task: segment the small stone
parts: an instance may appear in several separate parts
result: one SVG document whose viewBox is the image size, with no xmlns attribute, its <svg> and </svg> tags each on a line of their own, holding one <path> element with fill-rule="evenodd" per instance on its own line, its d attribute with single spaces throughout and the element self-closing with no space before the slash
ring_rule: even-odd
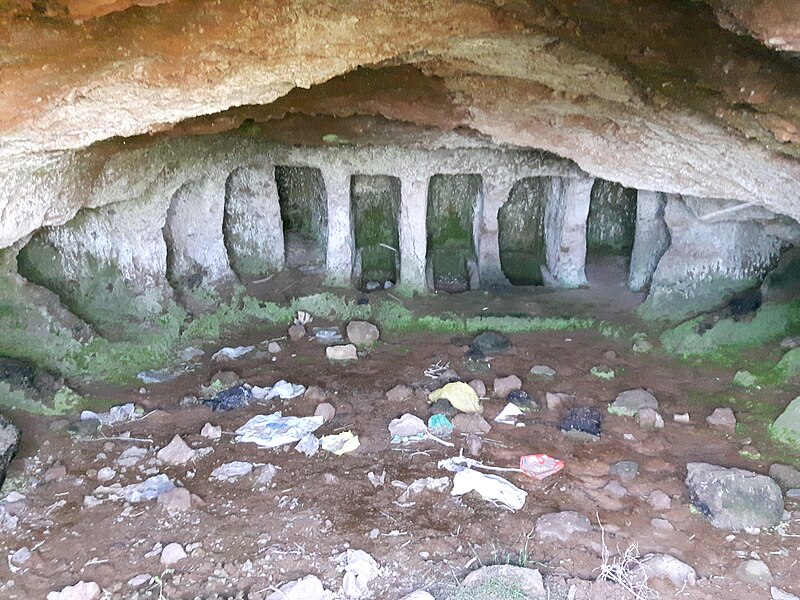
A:
<svg viewBox="0 0 800 600">
<path fill-rule="evenodd" d="M 608 408 L 609 413 L 622 416 L 634 416 L 641 410 L 645 408 L 658 409 L 658 401 L 651 393 L 643 389 L 632 389 L 620 393 L 612 404 Z"/>
<path fill-rule="evenodd" d="M 486 421 L 482 415 L 475 413 L 470 414 L 458 413 L 452 420 L 454 429 L 463 433 L 470 433 L 483 434 L 488 433 L 491 429 L 491 425 Z"/>
<path fill-rule="evenodd" d="M 219 440 L 222 436 L 222 430 L 221 426 L 215 426 L 210 423 L 205 423 L 201 431 L 201 435 L 206 438 L 210 440 Z"/>
<path fill-rule="evenodd" d="M 181 407 L 187 408 L 197 406 L 201 403 L 197 396 L 193 395 L 184 395 L 181 399 L 179 403 Z"/>
<path fill-rule="evenodd" d="M 787 489 L 786 496 L 789 498 L 800 498 L 800 489 L 797 488 Z"/>
<path fill-rule="evenodd" d="M 282 348 L 278 342 L 270 342 L 267 348 L 268 352 L 272 354 L 276 354 L 282 352 Z"/>
<path fill-rule="evenodd" d="M 511 375 L 509 376 L 495 379 L 493 383 L 493 390 L 496 397 L 504 398 L 511 392 L 521 389 L 522 383 L 519 377 L 515 375 Z"/>
<path fill-rule="evenodd" d="M 217 372 L 211 377 L 209 387 L 216 387 L 219 389 L 226 389 L 240 385 L 243 382 L 237 373 L 229 370 L 222 370 Z"/>
<path fill-rule="evenodd" d="M 598 365 L 590 368 L 590 374 L 600 379 L 609 381 L 615 379 L 615 371 L 610 367 L 606 365 Z"/>
<path fill-rule="evenodd" d="M 49 426 L 49 430 L 53 432 L 58 432 L 66 430 L 69 426 L 70 423 L 68 419 L 63 418 L 59 418 L 51 422 Z"/>
<path fill-rule="evenodd" d="M 611 475 L 616 477 L 624 483 L 629 483 L 637 476 L 639 469 L 639 465 L 633 461 L 622 460 L 624 461 L 619 461 L 613 465 L 610 471 Z"/>
<path fill-rule="evenodd" d="M 484 382 L 480 379 L 474 379 L 467 384 L 473 388 L 478 396 L 482 397 L 486 396 L 486 386 Z"/>
<path fill-rule="evenodd" d="M 195 457 L 195 451 L 190 448 L 179 435 L 175 435 L 171 442 L 157 453 L 157 458 L 163 463 L 175 466 L 182 465 Z"/>
<path fill-rule="evenodd" d="M 168 512 L 182 512 L 189 511 L 192 507 L 191 494 L 188 489 L 180 487 L 176 487 L 160 495 L 157 500 L 157 504 L 163 506 Z"/>
<path fill-rule="evenodd" d="M 800 488 L 800 471 L 791 466 L 777 463 L 771 465 L 769 471 L 769 476 L 776 480 L 780 485 L 786 488 Z"/>
<path fill-rule="evenodd" d="M 331 404 L 327 402 L 323 402 L 318 404 L 314 412 L 314 416 L 319 416 L 323 417 L 323 422 L 328 422 L 332 420 L 335 416 L 336 412 L 335 407 Z"/>
<path fill-rule="evenodd" d="M 172 566 L 184 559 L 188 557 L 188 556 L 181 544 L 174 542 L 167 545 L 162 551 L 160 559 L 160 563 L 168 567 Z"/>
<path fill-rule="evenodd" d="M 530 374 L 537 377 L 546 378 L 551 378 L 556 375 L 556 371 L 550 367 L 545 365 L 536 365 L 529 370 Z"/>
<path fill-rule="evenodd" d="M 736 419 L 732 409 L 725 407 L 715 408 L 712 414 L 707 417 L 706 421 L 710 427 L 730 432 L 734 432 L 736 427 Z"/>
<path fill-rule="evenodd" d="M 57 592 L 55 591 L 49 592 L 45 600 L 99 600 L 101 596 L 102 591 L 98 584 L 94 582 L 87 582 L 81 581 L 72 586 L 68 586 Z"/>
<path fill-rule="evenodd" d="M 737 578 L 744 582 L 763 587 L 768 587 L 773 583 L 773 578 L 770 570 L 764 562 L 759 560 L 747 560 L 739 565 L 735 571 Z"/>
<path fill-rule="evenodd" d="M 637 423 L 642 429 L 651 430 L 663 429 L 665 424 L 663 418 L 657 410 L 650 408 L 643 408 L 637 412 L 635 418 Z"/>
<path fill-rule="evenodd" d="M 250 474 L 253 470 L 253 464 L 245 461 L 233 461 L 221 465 L 213 470 L 210 475 L 210 479 L 215 480 L 231 482 Z"/>
<path fill-rule="evenodd" d="M 618 482 L 616 481 L 612 481 L 605 485 L 603 489 L 608 495 L 618 499 L 623 497 L 627 495 L 627 489 Z"/>
<path fill-rule="evenodd" d="M 480 334 L 475 337 L 470 345 L 473 350 L 476 350 L 486 356 L 498 354 L 511 348 L 511 343 L 506 336 L 496 332 L 488 331 Z"/>
<path fill-rule="evenodd" d="M 468 455 L 477 458 L 481 455 L 483 446 L 483 442 L 482 438 L 474 433 L 469 433 L 465 440 L 465 444 Z"/>
<path fill-rule="evenodd" d="M 671 509 L 671 498 L 667 494 L 660 490 L 653 490 L 648 497 L 648 503 L 654 510 L 663 511 Z"/>
<path fill-rule="evenodd" d="M 297 342 L 302 339 L 306 336 L 306 330 L 304 325 L 298 324 L 294 324 L 288 328 L 288 332 L 289 339 L 293 342 Z"/>
<path fill-rule="evenodd" d="M 659 529 L 665 531 L 674 531 L 674 527 L 668 520 L 660 518 L 651 518 L 651 524 L 655 529 Z"/>
<path fill-rule="evenodd" d="M 127 585 L 132 589 L 136 589 L 140 588 L 149 583 L 152 578 L 151 574 L 143 573 L 145 574 L 140 574 L 133 577 L 127 581 Z"/>
<path fill-rule="evenodd" d="M 13 552 L 9 557 L 9 562 L 15 565 L 20 566 L 26 563 L 31 559 L 32 553 L 28 547 L 23 547 Z"/>
<path fill-rule="evenodd" d="M 636 354 L 641 354 L 649 352 L 653 349 L 652 343 L 645 339 L 637 339 L 632 346 L 632 351 Z"/>
<path fill-rule="evenodd" d="M 746 370 L 741 370 L 736 372 L 733 379 L 733 384 L 739 386 L 748 388 L 757 386 L 757 378 L 750 372 Z"/>
<path fill-rule="evenodd" d="M 796 446 L 800 445 L 800 397 L 797 397 L 791 402 L 780 416 L 775 421 L 770 428 L 771 435 L 776 439 L 782 442 Z"/>
<path fill-rule="evenodd" d="M 517 597 L 528 599 L 546 598 L 547 594 L 540 572 L 536 569 L 507 565 L 496 565 L 483 567 L 470 573 L 463 581 L 460 587 L 468 593 L 463 597 L 486 598 L 492 597 L 481 594 L 481 590 L 485 589 L 493 584 L 500 582 L 509 589 L 513 589 Z M 471 595 L 469 590 L 475 590 Z"/>
<path fill-rule="evenodd" d="M 632 565 L 631 572 L 633 577 L 639 579 L 661 578 L 668 579 L 677 590 L 682 590 L 696 585 L 696 571 L 691 566 L 668 554 L 647 554 Z"/>
<path fill-rule="evenodd" d="M 348 344 L 346 345 L 330 346 L 326 347 L 326 356 L 329 361 L 342 361 L 357 360 L 358 358 L 356 346 L 352 344 Z"/>
<path fill-rule="evenodd" d="M 412 396 L 414 392 L 410 386 L 400 384 L 387 391 L 386 394 L 387 400 L 391 403 L 399 403 L 406 400 Z"/>
<path fill-rule="evenodd" d="M 351 321 L 347 326 L 346 333 L 349 341 L 357 346 L 364 346 L 373 344 L 378 341 L 380 334 L 379 329 L 372 323 L 365 321 Z"/>
<path fill-rule="evenodd" d="M 263 485 L 265 486 L 270 484 L 278 471 L 277 467 L 271 464 L 264 465 L 261 465 L 253 470 L 253 474 L 254 482 L 258 485 Z"/>
<path fill-rule="evenodd" d="M 325 391 L 322 387 L 316 385 L 312 385 L 307 388 L 304 394 L 304 399 L 310 402 L 317 402 L 315 403 L 323 402 L 327 399 L 327 395 Z"/>
<path fill-rule="evenodd" d="M 548 410 L 557 410 L 561 408 L 569 408 L 577 402 L 577 398 L 574 396 L 569 394 L 548 392 L 546 394 L 546 403 Z"/>
<path fill-rule="evenodd" d="M 327 597 L 326 593 L 320 580 L 315 575 L 309 575 L 305 577 L 285 584 L 279 587 L 277 591 L 267 596 L 265 600 L 322 600 Z"/>
<path fill-rule="evenodd" d="M 560 511 L 562 512 L 544 514 L 537 519 L 535 527 L 535 534 L 537 538 L 544 541 L 549 540 L 556 540 L 562 542 L 568 541 L 571 537 L 577 533 L 586 533 L 591 531 L 591 524 L 589 520 L 586 516 L 574 511 Z"/>
<path fill-rule="evenodd" d="M 103 467 L 98 470 L 96 477 L 98 481 L 105 483 L 111 480 L 116 476 L 116 472 L 113 468 L 109 467 Z"/>
<path fill-rule="evenodd" d="M 44 476 L 44 482 L 51 482 L 58 481 L 62 479 L 66 476 L 66 470 L 65 466 L 59 463 L 57 463 L 45 471 Z"/>
<path fill-rule="evenodd" d="M 800 597 L 793 594 L 789 593 L 774 586 L 770 587 L 771 600 L 800 600 Z"/>
<path fill-rule="evenodd" d="M 800 336 L 794 336 L 792 337 L 785 338 L 781 341 L 780 346 L 783 349 L 790 350 L 795 348 L 800 347 Z"/>
</svg>

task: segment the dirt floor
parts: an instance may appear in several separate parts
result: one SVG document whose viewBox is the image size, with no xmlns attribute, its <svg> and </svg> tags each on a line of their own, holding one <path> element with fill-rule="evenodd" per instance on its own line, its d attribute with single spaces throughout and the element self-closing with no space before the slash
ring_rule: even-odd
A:
<svg viewBox="0 0 800 600">
<path fill-rule="evenodd" d="M 371 597 L 392 600 L 424 588 L 438 599 L 456 598 L 458 581 L 482 564 L 521 564 L 540 569 L 554 598 L 633 598 L 615 587 L 593 584 L 602 562 L 603 541 L 612 556 L 636 544 L 640 553 L 668 553 L 697 569 L 698 585 L 677 590 L 668 582 L 653 580 L 652 586 L 662 597 L 768 599 L 770 589 L 741 582 L 734 573 L 743 560 L 758 557 L 768 564 L 777 587 L 799 595 L 800 508 L 787 497 L 791 519 L 779 528 L 752 534 L 715 529 L 690 509 L 684 481 L 687 462 L 704 461 L 767 473 L 770 462 L 744 458 L 741 448 L 767 450 L 768 441 L 709 429 L 704 418 L 732 398 L 784 405 L 793 397 L 790 389 L 746 390 L 731 385 L 736 368 L 690 365 L 659 353 L 633 354 L 628 341 L 610 339 L 593 330 L 508 335 L 514 347 L 490 360 L 486 372 L 468 372 L 464 357 L 466 340 L 438 334 L 386 334 L 359 361 L 335 365 L 325 360 L 325 348 L 309 337 L 297 342 L 281 341 L 282 352 L 272 355 L 261 349 L 226 364 L 211 361 L 212 347 L 191 369 L 169 383 L 119 389 L 81 389 L 145 407 L 146 418 L 80 435 L 76 415 L 69 420 L 11 415 L 26 436 L 22 452 L 13 464 L 4 493 L 14 490 L 26 496 L 4 506 L 20 520 L 14 532 L 0 533 L 0 553 L 8 556 L 25 546 L 34 553 L 21 567 L 5 561 L 0 566 L 0 598 L 33 600 L 80 580 L 97 582 L 113 598 L 265 598 L 281 584 L 313 573 L 330 591 L 341 593 L 343 575 L 336 558 L 348 549 L 363 549 L 377 561 L 382 572 L 369 586 Z M 522 428 L 491 421 L 506 403 L 500 398 L 485 399 L 485 418 L 494 426 L 485 436 L 481 462 L 515 468 L 522 454 L 547 453 L 566 462 L 564 470 L 540 482 L 517 472 L 503 475 L 529 494 L 523 509 L 513 513 L 471 494 L 460 497 L 444 492 L 424 492 L 407 507 L 397 503 L 402 490 L 392 483 L 453 475 L 437 466 L 438 460 L 458 454 L 466 440 L 454 433 L 452 449 L 429 440 L 404 446 L 392 445 L 387 425 L 405 412 L 429 418 L 426 391 L 440 385 L 422 373 L 432 363 L 449 363 L 463 380 L 483 379 L 491 397 L 493 378 L 516 373 L 523 381 L 523 388 L 543 405 L 546 391 L 574 394 L 578 405 L 598 407 L 606 416 L 599 442 L 572 442 L 558 427 L 566 408 L 525 415 Z M 284 415 L 311 416 L 320 400 L 305 398 L 259 404 L 224 413 L 180 402 L 221 370 L 232 370 L 250 385 L 268 386 L 281 379 L 322 388 L 337 414 L 317 431 L 318 436 L 350 430 L 361 439 L 358 450 L 338 457 L 322 450 L 311 458 L 291 449 L 267 450 L 234 441 L 233 431 L 254 415 L 282 410 Z M 190 511 L 170 512 L 155 502 L 91 501 L 98 486 L 135 483 L 162 472 L 197 496 Z M 605 409 L 621 390 L 646 387 L 657 397 L 667 425 L 660 431 L 644 431 L 633 419 L 609 415 Z M 538 540 L 535 524 L 539 515 L 571 509 L 589 517 L 594 528 L 562 542 Z M 259 482 L 256 471 L 233 482 L 210 481 L 210 471 L 233 460 L 279 468 L 270 484 Z M 182 467 L 160 465 L 154 455 L 178 433 L 194 448 L 211 451 Z M 604 491 L 612 464 L 622 459 L 637 462 L 641 470 L 620 499 Z M 220 345 L 256 344 L 286 335 L 286 326 L 275 326 L 224 341 Z M 179 542 L 189 554 L 170 570 L 160 563 L 159 546 Z M 385 392 L 401 383 L 418 391 L 403 402 L 389 403 Z M 646 499 L 653 490 L 663 490 L 673 501 L 669 510 L 654 510 Z M 759 411 L 736 410 L 745 433 L 758 430 Z M 134 466 L 122 467 L 115 461 L 131 446 L 146 449 Z M 223 427 L 223 437 L 215 442 L 199 435 L 205 422 Z M 606 382 L 590 374 L 591 367 L 603 364 L 615 369 L 615 378 Z M 543 363 L 557 371 L 552 379 L 536 378 L 528 370 Z M 113 466 L 117 475 L 105 484 L 96 480 L 99 469 Z M 127 582 L 140 573 L 155 577 L 134 591 Z M 488 296 L 467 293 L 460 302 L 477 306 Z M 366 475 L 385 472 L 385 485 L 375 488 Z M 690 413 L 690 425 L 674 422 L 673 413 Z M 452 299 L 432 298 L 429 303 L 450 307 Z M 613 296 L 609 294 L 605 318 L 612 314 Z M 506 312 L 531 310 L 518 304 Z"/>
</svg>

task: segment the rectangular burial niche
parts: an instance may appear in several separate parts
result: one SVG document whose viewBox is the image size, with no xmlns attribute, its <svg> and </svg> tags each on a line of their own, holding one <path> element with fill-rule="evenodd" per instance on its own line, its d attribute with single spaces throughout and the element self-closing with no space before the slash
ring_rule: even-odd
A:
<svg viewBox="0 0 800 600">
<path fill-rule="evenodd" d="M 355 257 L 353 269 L 353 278 L 358 288 L 368 292 L 396 285 L 399 271 L 399 234 L 398 225 L 401 197 L 401 187 L 399 178 L 380 175 L 352 175 L 351 180 L 351 200 L 355 240 Z"/>
<path fill-rule="evenodd" d="M 621 269 L 626 280 L 635 233 L 637 206 L 637 191 L 606 180 L 596 179 L 591 191 L 589 212 L 587 222 L 587 268 L 595 270 L 601 266 L 613 269 Z"/>
<path fill-rule="evenodd" d="M 474 232 L 475 217 L 480 211 L 483 194 L 483 183 L 480 175 L 473 174 L 444 175 L 440 174 L 430 178 L 428 190 L 427 215 L 427 265 L 428 279 L 434 290 L 456 293 L 478 288 L 479 284 Z"/>
<path fill-rule="evenodd" d="M 549 177 L 531 177 L 520 180 L 513 186 L 508 199 L 498 212 L 498 227 L 500 262 L 503 273 L 512 285 L 519 286 L 543 285 L 542 267 L 546 265 L 545 226 L 545 211 L 552 182 Z"/>
<path fill-rule="evenodd" d="M 285 245 L 285 267 L 315 274 L 325 272 L 328 220 L 327 207 L 327 197 L 322 172 L 318 168 L 289 166 L 275 166 L 275 173 Z"/>
</svg>

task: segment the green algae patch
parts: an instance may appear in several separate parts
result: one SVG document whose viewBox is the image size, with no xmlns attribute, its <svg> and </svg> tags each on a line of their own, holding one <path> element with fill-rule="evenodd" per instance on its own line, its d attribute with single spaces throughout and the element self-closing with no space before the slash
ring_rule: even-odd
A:
<svg viewBox="0 0 800 600">
<path fill-rule="evenodd" d="M 777 304 L 767 304 L 761 307 L 752 319 L 736 321 L 731 318 L 721 319 L 705 332 L 701 326 L 704 322 L 704 317 L 699 317 L 688 321 L 668 330 L 661 335 L 661 343 L 668 352 L 686 357 L 715 355 L 719 357 L 736 352 L 743 348 L 756 346 L 779 339 L 794 330 L 800 329 L 800 300 L 789 303 Z"/>
<path fill-rule="evenodd" d="M 776 366 L 776 370 L 782 377 L 787 379 L 793 377 L 800 376 L 800 348 L 795 348 L 788 351 L 781 359 Z"/>
<path fill-rule="evenodd" d="M 615 379 L 615 371 L 609 367 L 600 365 L 602 366 L 595 366 L 590 369 L 590 374 L 602 380 L 609 381 Z"/>
<path fill-rule="evenodd" d="M 85 399 L 69 387 L 63 387 L 56 392 L 52 399 L 48 401 L 32 390 L 28 392 L 18 389 L 13 389 L 7 382 L 0 382 L 0 408 L 22 411 L 32 414 L 43 416 L 60 416 L 73 413 L 85 404 Z"/>
<path fill-rule="evenodd" d="M 756 387 L 758 385 L 758 381 L 757 377 L 747 370 L 740 370 L 735 373 L 732 381 L 734 385 L 741 387 L 748 388 Z"/>
</svg>

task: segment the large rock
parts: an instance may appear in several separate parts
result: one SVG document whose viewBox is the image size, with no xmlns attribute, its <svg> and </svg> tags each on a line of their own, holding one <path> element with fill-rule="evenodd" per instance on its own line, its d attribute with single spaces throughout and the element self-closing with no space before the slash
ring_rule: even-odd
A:
<svg viewBox="0 0 800 600">
<path fill-rule="evenodd" d="M 784 506 L 781 488 L 769 477 L 737 468 L 727 468 L 706 463 L 688 463 L 687 468 L 687 477 L 685 481 L 690 494 L 692 505 L 704 515 L 715 527 L 725 529 L 738 529 L 764 527 L 771 527 L 779 524 L 783 515 Z"/>
<path fill-rule="evenodd" d="M 347 326 L 346 333 L 349 341 L 357 346 L 364 346 L 373 344 L 378 341 L 380 334 L 378 327 L 371 323 L 366 321 L 351 321 Z"/>
<path fill-rule="evenodd" d="M 508 591 L 510 597 L 521 600 L 544 600 L 547 596 L 541 575 L 538 570 L 508 565 L 497 565 L 483 567 L 469 574 L 461 584 L 461 589 L 470 591 L 468 597 L 473 600 L 498 600 L 498 585 L 502 589 Z"/>
<path fill-rule="evenodd" d="M 21 434 L 19 429 L 10 423 L 0 414 L 0 489 L 4 481 L 9 464 L 17 453 Z"/>
<path fill-rule="evenodd" d="M 770 428 L 771 433 L 773 437 L 782 442 L 800 446 L 800 396 L 794 399 L 780 416 L 776 420 Z"/>
</svg>

